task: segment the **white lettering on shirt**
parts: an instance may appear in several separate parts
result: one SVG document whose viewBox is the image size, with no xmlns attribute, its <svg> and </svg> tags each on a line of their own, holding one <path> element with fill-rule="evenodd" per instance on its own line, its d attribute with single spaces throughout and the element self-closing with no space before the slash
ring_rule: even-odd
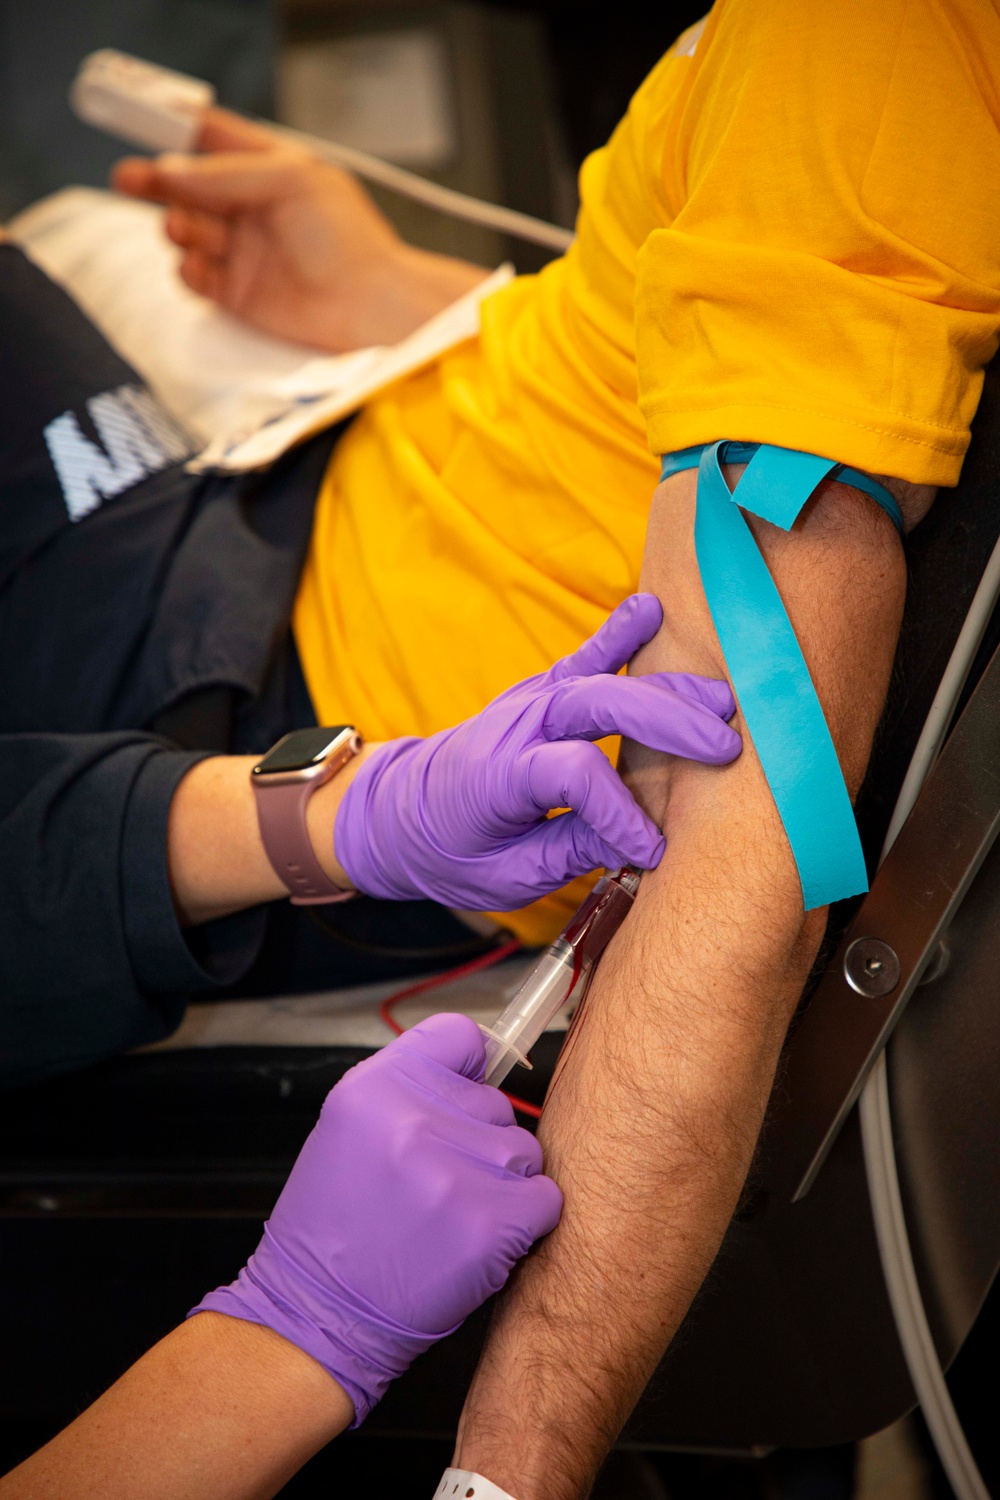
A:
<svg viewBox="0 0 1000 1500">
<path fill-rule="evenodd" d="M 70 520 L 76 523 L 101 505 L 103 500 L 115 497 L 141 480 L 192 454 L 193 448 L 187 437 L 147 390 L 135 385 L 123 385 L 114 391 L 101 393 L 87 401 L 87 408 L 102 445 L 97 444 L 82 431 L 76 414 L 69 410 L 45 426 L 44 437 L 63 492 Z"/>
</svg>

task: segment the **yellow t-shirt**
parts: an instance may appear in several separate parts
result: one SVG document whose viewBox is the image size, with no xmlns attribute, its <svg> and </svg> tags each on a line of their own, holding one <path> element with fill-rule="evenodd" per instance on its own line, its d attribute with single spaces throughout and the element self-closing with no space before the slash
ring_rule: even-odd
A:
<svg viewBox="0 0 1000 1500">
<path fill-rule="evenodd" d="M 707 20 L 685 34 L 644 83 L 610 142 L 583 164 L 577 238 L 571 250 L 537 276 L 520 278 L 484 303 L 481 336 L 371 402 L 338 445 L 323 485 L 293 625 L 305 673 L 321 722 L 353 721 L 371 739 L 433 732 L 478 711 L 495 694 L 575 647 L 637 583 L 657 454 L 725 437 L 790 446 L 918 483 L 955 484 L 1000 321 L 1000 22 L 991 0 L 719 0 Z M 547 942 L 579 899 L 579 886 L 504 919 L 528 941 Z"/>
</svg>

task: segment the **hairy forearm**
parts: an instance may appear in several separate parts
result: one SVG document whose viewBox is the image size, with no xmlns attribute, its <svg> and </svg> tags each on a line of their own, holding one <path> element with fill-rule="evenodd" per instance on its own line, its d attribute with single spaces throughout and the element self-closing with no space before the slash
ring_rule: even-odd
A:
<svg viewBox="0 0 1000 1500">
<path fill-rule="evenodd" d="M 541 1126 L 548 1167 L 566 1195 L 562 1224 L 523 1268 L 499 1311 L 463 1417 L 458 1460 L 527 1500 L 566 1500 L 586 1494 L 593 1474 L 672 1337 L 719 1246 L 750 1164 L 786 1028 L 823 930 L 823 913 L 804 914 L 796 869 L 751 743 L 737 762 L 721 772 L 680 762 L 667 770 L 660 759 L 628 746 L 625 767 L 635 789 L 666 829 L 669 847 L 658 871 L 645 875 L 633 913 L 607 954 L 560 1063 Z M 840 493 L 812 506 L 792 538 L 762 526 L 760 538 L 809 662 L 853 790 L 862 775 L 890 670 L 905 585 L 899 544 L 857 496 Z M 644 586 L 655 588 L 665 606 L 664 628 L 635 667 L 719 672 L 722 663 L 694 564 L 691 536 L 695 476 L 681 475 L 659 490 L 652 515 Z"/>
<path fill-rule="evenodd" d="M 713 784 L 674 783 L 667 853 L 658 872 L 645 876 L 629 922 L 606 954 L 546 1104 L 541 1129 L 547 1168 L 565 1192 L 564 1222 L 521 1271 L 516 1288 L 499 1309 L 463 1422 L 460 1464 L 486 1474 L 521 1500 L 562 1500 L 581 1496 L 658 1362 L 708 1269 L 735 1206 L 751 1158 L 783 1036 L 818 936 L 816 920 L 803 922 L 796 876 L 747 763 Z M 514 1429 L 521 1435 L 516 1450 L 505 1438 Z"/>
<path fill-rule="evenodd" d="M 721 827 L 714 837 L 687 838 L 678 829 L 663 871 L 645 879 L 625 933 L 609 950 L 547 1102 L 541 1129 L 547 1169 L 561 1185 L 566 1203 L 563 1226 L 526 1266 L 497 1315 L 463 1423 L 459 1463 L 489 1476 L 521 1500 L 562 1500 L 586 1494 L 594 1474 L 673 1335 L 709 1267 L 735 1205 L 748 1167 L 788 1017 L 808 965 L 809 948 L 788 895 L 787 872 L 772 868 L 756 902 L 719 901 L 719 887 L 745 881 L 746 854 Z M 771 939 L 765 951 L 747 951 L 745 939 L 755 925 Z"/>
<path fill-rule="evenodd" d="M 69 1427 L 0 1482 L 1 1500 L 86 1500 L 190 1500 L 196 1496 L 212 1496 L 214 1500 L 262 1500 L 277 1493 L 303 1463 L 353 1419 L 353 1404 L 338 1384 L 314 1360 L 267 1328 L 206 1312 L 186 1322 L 162 1340 Z"/>
<path fill-rule="evenodd" d="M 218 756 L 200 762 L 182 779 L 172 800 L 168 824 L 168 868 L 175 905 L 183 923 L 198 924 L 266 901 L 287 897 L 288 892 L 270 864 L 260 834 L 250 773 L 259 756 Z M 333 834 L 339 804 L 358 769 L 378 746 L 369 744 L 310 798 L 307 808 L 307 824 L 314 853 L 325 873 L 337 885 L 348 890 L 352 884 L 336 857 Z"/>
</svg>

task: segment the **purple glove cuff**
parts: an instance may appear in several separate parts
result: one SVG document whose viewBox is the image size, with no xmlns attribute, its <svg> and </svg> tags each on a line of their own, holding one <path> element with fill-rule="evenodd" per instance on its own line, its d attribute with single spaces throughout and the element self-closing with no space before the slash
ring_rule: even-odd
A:
<svg viewBox="0 0 1000 1500">
<path fill-rule="evenodd" d="M 351 1428 L 360 1426 L 392 1381 L 405 1371 L 416 1357 L 455 1329 L 424 1335 L 398 1325 L 340 1285 L 338 1291 L 306 1278 L 301 1267 L 291 1265 L 265 1226 L 263 1239 L 235 1282 L 209 1293 L 187 1316 L 210 1310 L 269 1328 L 314 1358 L 346 1392 L 356 1409 Z M 349 1347 L 332 1329 L 339 1328 L 353 1341 Z M 309 1315 L 302 1311 L 304 1301 L 310 1302 Z"/>
<path fill-rule="evenodd" d="M 426 890 L 417 885 L 409 869 L 404 874 L 399 860 L 388 857 L 392 846 L 401 841 L 393 836 L 396 831 L 396 802 L 394 797 L 379 795 L 380 782 L 390 767 L 408 755 L 413 747 L 426 743 L 414 736 L 390 741 L 374 752 L 357 771 L 342 800 L 336 820 L 334 837 L 337 860 L 357 890 L 368 896 L 386 900 L 440 899 L 436 890 Z"/>
<path fill-rule="evenodd" d="M 214 1312 L 269 1328 L 316 1360 L 344 1390 L 354 1406 L 355 1415 L 350 1425 L 352 1429 L 360 1425 L 380 1399 L 392 1378 L 388 1373 L 381 1379 L 372 1380 L 371 1373 L 367 1374 L 366 1386 L 362 1387 L 344 1371 L 353 1364 L 347 1350 L 343 1361 L 331 1360 L 331 1346 L 334 1342 L 290 1307 L 280 1307 L 268 1300 L 266 1307 L 260 1305 L 266 1300 L 257 1295 L 246 1298 L 243 1294 L 248 1277 L 244 1268 L 236 1282 L 207 1294 L 186 1316 L 190 1318 L 204 1312 Z"/>
</svg>

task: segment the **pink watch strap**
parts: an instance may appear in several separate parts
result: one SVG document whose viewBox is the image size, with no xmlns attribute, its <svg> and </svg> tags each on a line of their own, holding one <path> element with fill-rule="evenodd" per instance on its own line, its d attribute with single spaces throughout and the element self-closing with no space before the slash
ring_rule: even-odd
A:
<svg viewBox="0 0 1000 1500">
<path fill-rule="evenodd" d="M 261 837 L 270 862 L 291 893 L 291 903 L 298 905 L 329 904 L 348 900 L 359 894 L 353 890 L 344 890 L 335 885 L 324 872 L 313 851 L 306 821 L 306 806 L 311 795 L 320 783 L 309 781 L 275 785 L 255 784 L 256 808 Z"/>
</svg>

